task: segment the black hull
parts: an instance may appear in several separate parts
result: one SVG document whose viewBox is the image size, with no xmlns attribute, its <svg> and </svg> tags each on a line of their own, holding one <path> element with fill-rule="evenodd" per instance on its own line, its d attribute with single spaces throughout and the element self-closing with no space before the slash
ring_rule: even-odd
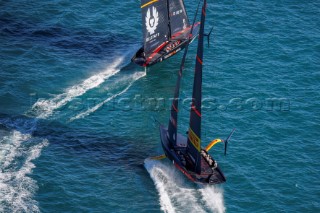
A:
<svg viewBox="0 0 320 213">
<path fill-rule="evenodd" d="M 171 51 L 163 53 L 156 53 L 154 57 L 149 61 L 148 62 L 144 56 L 143 56 L 144 54 L 143 47 L 140 48 L 132 58 L 131 61 L 140 66 L 147 67 L 151 66 L 157 63 L 169 58 L 179 52 L 183 49 L 184 49 L 188 42 L 188 40 L 185 40 L 179 45 L 171 50 Z M 165 48 L 170 44 L 163 46 L 163 50 Z"/>
<path fill-rule="evenodd" d="M 192 166 L 192 162 L 188 156 L 187 151 L 186 143 L 188 139 L 180 134 L 178 134 L 177 138 L 178 144 L 182 145 L 176 147 L 172 147 L 169 141 L 167 135 L 167 131 L 166 127 L 160 126 L 160 135 L 162 147 L 166 155 L 169 160 L 173 161 L 173 163 L 187 178 L 196 183 L 205 184 L 211 184 L 209 185 L 224 183 L 226 179 L 218 165 L 214 166 L 210 166 L 202 156 L 201 160 L 201 174 L 198 174 L 189 170 Z"/>
<path fill-rule="evenodd" d="M 143 45 L 140 49 L 139 49 L 131 59 L 131 61 L 140 66 L 147 67 L 151 66 L 159 62 L 161 62 L 169 58 L 185 48 L 187 44 L 192 42 L 198 35 L 199 25 L 198 27 L 199 22 L 194 26 L 192 38 L 191 40 L 187 39 L 188 33 L 190 33 L 190 30 L 164 43 L 154 50 L 151 54 L 146 57 L 145 54 Z"/>
<path fill-rule="evenodd" d="M 140 66 L 145 66 L 146 58 L 145 60 L 144 53 L 145 55 L 144 51 L 144 47 L 141 47 L 135 54 L 131 59 L 131 61 Z"/>
</svg>

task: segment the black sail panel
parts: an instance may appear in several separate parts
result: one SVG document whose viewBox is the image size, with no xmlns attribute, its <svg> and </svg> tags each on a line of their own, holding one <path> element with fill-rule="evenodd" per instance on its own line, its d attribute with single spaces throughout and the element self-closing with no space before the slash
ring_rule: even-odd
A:
<svg viewBox="0 0 320 213">
<path fill-rule="evenodd" d="M 186 11 L 185 9 L 183 0 L 168 0 L 169 4 L 169 12 L 170 20 L 171 36 L 177 33 L 190 26 Z"/>
<path fill-rule="evenodd" d="M 144 50 L 146 54 L 146 58 L 151 53 L 164 42 L 169 39 L 168 14 L 167 0 L 141 0 L 142 18 L 142 22 L 144 38 Z"/>
<path fill-rule="evenodd" d="M 182 76 L 182 71 L 183 71 L 187 53 L 188 51 L 189 45 L 190 43 L 188 42 L 185 48 L 180 67 L 178 74 L 175 90 L 174 94 L 174 98 L 172 102 L 171 111 L 171 113 L 168 127 L 169 139 L 170 143 L 174 146 L 176 146 L 177 138 L 177 127 L 178 121 L 177 123 L 178 117 L 178 110 L 179 98 L 180 84 Z M 194 17 L 193 24 L 191 28 L 191 32 L 192 32 L 194 24 L 196 20 L 198 12 L 199 4 L 198 5 L 197 10 Z"/>
<path fill-rule="evenodd" d="M 202 72 L 203 50 L 203 46 L 204 26 L 205 20 L 206 0 L 204 2 L 201 13 L 201 21 L 198 42 L 198 47 L 197 51 L 195 71 L 193 88 L 192 101 L 190 113 L 190 126 L 188 132 L 188 152 L 191 158 L 195 162 L 195 166 L 192 170 L 200 175 L 201 171 L 201 111 L 202 89 Z"/>
</svg>

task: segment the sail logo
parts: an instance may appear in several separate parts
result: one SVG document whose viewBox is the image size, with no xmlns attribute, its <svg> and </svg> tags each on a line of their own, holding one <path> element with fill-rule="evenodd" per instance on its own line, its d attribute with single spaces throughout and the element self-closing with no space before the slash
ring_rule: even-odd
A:
<svg viewBox="0 0 320 213">
<path fill-rule="evenodd" d="M 195 134 L 191 128 L 189 128 L 188 135 L 188 137 L 190 141 L 197 150 L 200 151 L 201 147 L 200 142 L 200 138 Z"/>
<path fill-rule="evenodd" d="M 150 35 L 154 34 L 159 22 L 159 15 L 157 10 L 156 7 L 153 6 L 151 11 L 149 7 L 148 10 L 146 14 L 145 21 L 147 31 L 151 34 Z M 152 14 L 151 12 L 152 10 Z"/>
<path fill-rule="evenodd" d="M 187 20 L 183 19 L 183 28 L 184 30 L 187 26 L 186 21 Z"/>
</svg>

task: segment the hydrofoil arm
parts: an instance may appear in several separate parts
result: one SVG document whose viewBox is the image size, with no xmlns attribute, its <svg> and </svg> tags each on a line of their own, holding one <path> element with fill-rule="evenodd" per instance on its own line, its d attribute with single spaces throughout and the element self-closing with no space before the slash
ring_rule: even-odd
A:
<svg viewBox="0 0 320 213">
<path fill-rule="evenodd" d="M 216 144 L 220 142 L 223 142 L 223 140 L 219 139 L 215 139 L 210 142 L 210 143 L 205 149 L 207 152 Z"/>
<path fill-rule="evenodd" d="M 161 160 L 167 157 L 165 156 L 167 155 L 163 154 L 162 155 L 151 157 L 149 157 L 149 159 L 156 160 Z"/>
</svg>

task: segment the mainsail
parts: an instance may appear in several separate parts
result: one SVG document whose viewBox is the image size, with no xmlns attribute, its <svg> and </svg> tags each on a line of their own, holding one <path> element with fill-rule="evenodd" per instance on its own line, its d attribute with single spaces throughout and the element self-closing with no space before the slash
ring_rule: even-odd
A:
<svg viewBox="0 0 320 213">
<path fill-rule="evenodd" d="M 143 29 L 144 39 L 144 51 L 148 56 L 151 52 L 169 39 L 169 18 L 168 11 L 167 0 L 141 0 L 142 18 Z"/>
<path fill-rule="evenodd" d="M 158 47 L 162 44 L 170 39 L 174 35 L 178 32 L 180 32 L 190 26 L 183 0 L 141 0 L 142 17 L 144 40 L 144 50 L 147 55 L 154 51 Z"/>
<path fill-rule="evenodd" d="M 184 55 L 183 55 L 179 71 L 176 85 L 174 95 L 174 97 L 171 108 L 171 113 L 168 127 L 169 139 L 170 143 L 174 146 L 176 146 L 177 138 L 177 127 L 178 121 L 177 123 L 178 111 L 179 95 L 181 78 L 182 76 L 182 71 L 183 71 L 187 53 L 188 52 L 189 44 L 190 43 L 188 43 L 185 48 Z M 198 12 L 200 1 L 199 1 L 197 9 L 190 32 L 192 32 L 196 19 Z"/>
<path fill-rule="evenodd" d="M 170 28 L 171 36 L 190 26 L 189 22 L 185 8 L 183 0 L 168 0 L 169 4 L 169 14 Z"/>
<path fill-rule="evenodd" d="M 201 18 L 201 22 L 198 40 L 198 46 L 196 58 L 195 74 L 194 79 L 193 88 L 192 101 L 190 113 L 190 124 L 188 132 L 188 153 L 190 154 L 190 158 L 194 161 L 195 167 L 190 169 L 191 170 L 199 174 L 201 173 L 201 112 L 202 90 L 202 75 L 203 53 L 203 45 L 204 27 L 206 11 L 206 0 L 204 0 L 204 5 L 203 3 Z"/>
</svg>

